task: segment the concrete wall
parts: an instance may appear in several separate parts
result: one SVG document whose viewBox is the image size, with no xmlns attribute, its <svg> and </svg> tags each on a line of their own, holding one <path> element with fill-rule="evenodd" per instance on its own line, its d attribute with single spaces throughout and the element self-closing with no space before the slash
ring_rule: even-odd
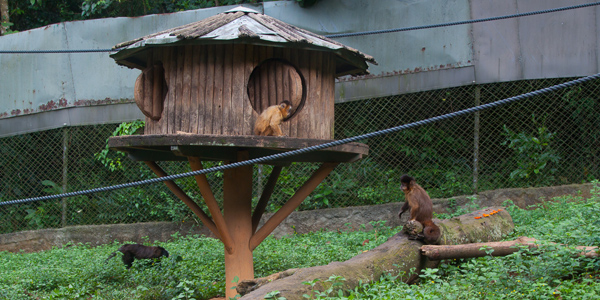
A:
<svg viewBox="0 0 600 300">
<path fill-rule="evenodd" d="M 120 242 L 131 241 L 141 243 L 146 236 L 151 241 L 168 241 L 174 233 L 178 232 L 182 235 L 195 234 L 212 235 L 208 229 L 190 224 L 161 222 L 151 223 L 81 226 L 76 226 L 59 229 L 50 229 L 34 231 L 26 231 L 0 235 L 0 251 L 19 252 L 17 251 L 32 252 L 51 249 L 54 245 L 59 247 L 69 242 L 78 243 L 89 243 L 93 246 L 110 243 L 116 240 Z M 312 232 L 324 229 L 332 231 L 337 230 L 348 231 L 347 223 L 357 230 L 360 225 L 383 220 L 390 226 L 400 226 L 402 221 L 398 219 L 397 214 L 403 204 L 402 202 L 380 205 L 327 209 L 310 211 L 294 212 L 279 225 L 273 233 L 274 237 L 279 237 L 291 234 Z M 517 205 L 523 208 L 564 195 L 579 195 L 584 198 L 589 198 L 592 184 L 584 184 L 539 188 L 513 189 L 505 189 L 482 192 L 474 201 L 467 196 L 454 197 L 458 206 L 463 207 L 473 202 L 481 208 L 500 205 L 509 198 Z M 433 199 L 435 213 L 442 213 L 448 212 L 448 199 Z M 261 226 L 271 215 L 267 214 L 261 221 Z M 408 218 L 408 214 L 404 214 L 403 218 Z"/>
<path fill-rule="evenodd" d="M 475 24 L 374 35 L 340 38 L 336 40 L 374 56 L 380 65 L 370 67 L 371 76 L 341 78 L 336 84 L 336 101 L 340 102 L 479 83 L 557 77 L 585 76 L 600 72 L 600 41 L 598 29 L 600 25 L 600 6 L 591 7 L 548 14 Z M 74 54 L 0 54 L 0 137 L 66 126 L 121 122 L 142 118 L 141 112 L 132 104 L 134 80 L 140 72 L 117 66 L 107 53 Z M 268 1 L 252 8 L 286 22 L 324 35 L 434 24 L 525 12 L 592 2 L 595 0 L 507 0 L 503 1 L 481 0 L 326 0 L 308 8 L 300 8 L 295 1 Z M 0 50 L 89 49 L 106 49 L 124 41 L 212 16 L 233 7 L 219 7 L 178 13 L 130 18 L 114 18 L 62 23 L 0 37 Z"/>
</svg>

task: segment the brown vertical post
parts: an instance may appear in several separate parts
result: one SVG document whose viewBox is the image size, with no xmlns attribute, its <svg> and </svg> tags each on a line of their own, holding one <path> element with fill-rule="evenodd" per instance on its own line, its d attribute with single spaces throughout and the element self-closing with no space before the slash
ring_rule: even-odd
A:
<svg viewBox="0 0 600 300">
<path fill-rule="evenodd" d="M 252 233 L 251 203 L 252 195 L 252 165 L 229 169 L 224 170 L 224 181 L 223 185 L 224 201 L 224 217 L 234 242 L 232 253 L 225 252 L 226 294 L 227 299 L 235 297 L 237 293 L 235 289 L 231 289 L 238 284 L 233 282 L 237 276 L 238 281 L 254 278 L 253 263 L 253 258 L 249 243 Z M 249 156 L 248 151 L 239 151 L 237 161 L 247 160 Z"/>
</svg>

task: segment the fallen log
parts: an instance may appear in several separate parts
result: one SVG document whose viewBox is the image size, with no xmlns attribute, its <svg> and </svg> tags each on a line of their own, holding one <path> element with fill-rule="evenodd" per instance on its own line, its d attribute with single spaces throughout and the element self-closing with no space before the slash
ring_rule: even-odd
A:
<svg viewBox="0 0 600 300">
<path fill-rule="evenodd" d="M 432 260 L 468 258 L 482 257 L 488 255 L 483 247 L 492 249 L 494 251 L 489 255 L 496 256 L 505 256 L 519 251 L 519 246 L 521 245 L 528 246 L 530 249 L 538 247 L 542 242 L 534 238 L 520 237 L 515 240 L 511 241 L 496 242 L 476 243 L 457 245 L 425 245 L 421 247 L 421 253 L 425 256 Z M 598 257 L 598 247 L 584 246 L 577 246 L 576 249 L 581 250 L 577 255 L 591 258 Z M 555 243 L 550 243 L 553 244 L 560 245 Z"/>
<path fill-rule="evenodd" d="M 280 279 L 268 280 L 255 279 L 241 282 L 239 286 L 257 288 L 239 299 L 248 300 L 262 300 L 266 294 L 272 291 L 279 291 L 279 297 L 284 297 L 288 300 L 297 300 L 304 299 L 303 294 L 310 294 L 313 287 L 302 283 L 305 282 L 312 282 L 316 279 L 320 280 L 313 288 L 324 291 L 323 283 L 333 275 L 342 276 L 345 280 L 340 288 L 344 290 L 354 289 L 361 281 L 364 283 L 378 280 L 383 275 L 390 273 L 394 275 L 403 274 L 412 274 L 401 277 L 404 282 L 411 282 L 415 280 L 422 269 L 438 266 L 439 261 L 432 261 L 421 255 L 420 250 L 422 242 L 415 240 L 410 240 L 405 233 L 400 232 L 381 245 L 367 252 L 363 253 L 344 262 L 333 262 L 325 266 L 319 266 L 295 270 L 292 275 Z M 514 228 L 511 216 L 504 210 L 497 207 L 481 210 L 450 219 L 433 221 L 440 227 L 442 234 L 440 245 L 451 245 L 480 242 L 488 242 L 499 241 L 505 235 L 511 232 Z M 491 216 L 491 211 L 499 211 Z M 413 269 L 418 273 L 410 273 Z M 262 287 L 259 283 L 265 283 Z M 485 215 L 489 217 L 479 217 Z"/>
</svg>

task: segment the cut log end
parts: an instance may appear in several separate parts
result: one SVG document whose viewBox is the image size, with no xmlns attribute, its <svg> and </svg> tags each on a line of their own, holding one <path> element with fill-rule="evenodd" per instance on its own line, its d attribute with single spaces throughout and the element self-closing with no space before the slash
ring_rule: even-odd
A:
<svg viewBox="0 0 600 300">
<path fill-rule="evenodd" d="M 275 280 L 284 278 L 292 275 L 299 269 L 295 268 L 273 274 L 266 277 L 240 281 L 236 287 L 236 292 L 242 296 L 255 290 L 262 286 L 271 282 Z"/>
<path fill-rule="evenodd" d="M 413 220 L 409 220 L 403 227 L 402 231 L 408 235 L 410 240 L 411 239 L 422 239 L 423 237 L 422 233 L 423 231 L 423 227 L 421 223 L 417 221 Z"/>
<path fill-rule="evenodd" d="M 433 241 L 428 241 L 425 237 L 424 232 L 423 234 L 424 229 L 423 225 L 419 222 L 415 220 L 409 220 L 403 227 L 402 232 L 404 232 L 408 237 L 408 239 L 421 241 L 427 244 L 438 244 L 441 239 L 441 234 L 440 236 L 437 240 Z"/>
</svg>

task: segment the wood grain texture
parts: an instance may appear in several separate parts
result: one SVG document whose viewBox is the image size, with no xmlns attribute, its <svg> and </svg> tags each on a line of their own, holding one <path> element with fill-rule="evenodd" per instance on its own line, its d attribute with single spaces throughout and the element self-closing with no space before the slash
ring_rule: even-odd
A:
<svg viewBox="0 0 600 300">
<path fill-rule="evenodd" d="M 152 111 L 152 120 L 159 120 L 161 117 L 165 95 L 164 92 L 167 87 L 166 86 L 164 78 L 164 69 L 160 61 L 154 61 L 153 64 L 152 97 L 152 103 L 151 107 Z"/>
<path fill-rule="evenodd" d="M 223 132 L 221 132 L 225 135 L 229 135 L 233 134 L 234 130 L 233 125 L 233 115 L 234 111 L 232 95 L 233 85 L 232 87 L 233 77 L 233 45 L 224 45 L 223 77 L 223 91 L 222 89 L 223 99 Z"/>
<path fill-rule="evenodd" d="M 224 60 L 225 54 L 223 45 L 215 45 L 215 64 L 214 81 L 213 104 L 213 118 L 212 116 L 213 127 L 212 134 L 223 134 L 223 124 L 226 120 L 223 120 L 223 111 L 224 103 L 223 94 L 224 84 L 223 79 L 224 75 Z"/>
<path fill-rule="evenodd" d="M 207 70 L 207 45 L 201 45 L 199 50 L 200 54 L 199 65 L 200 73 L 198 85 L 198 108 L 197 106 L 198 114 L 198 133 L 207 133 L 204 126 L 205 120 L 205 107 L 207 103 L 206 94 L 207 78 L 206 74 Z"/>
<path fill-rule="evenodd" d="M 147 132 L 153 132 L 156 121 L 160 120 L 162 112 L 162 108 L 165 97 L 163 92 L 167 89 L 164 78 L 165 74 L 164 69 L 160 61 L 160 58 L 155 58 L 154 51 L 149 53 L 149 54 L 146 64 L 147 66 L 137 78 L 134 87 L 134 98 L 138 107 L 146 117 L 145 120 L 147 123 L 145 130 Z"/>
<path fill-rule="evenodd" d="M 205 75 L 206 79 L 205 94 L 205 102 L 203 107 L 204 115 L 204 120 L 203 124 L 198 124 L 204 127 L 204 132 L 207 134 L 213 134 L 213 120 L 215 107 L 214 98 L 214 84 L 215 68 L 217 67 L 215 64 L 215 45 L 207 45 L 207 52 L 206 71 Z"/>
<path fill-rule="evenodd" d="M 174 123 L 175 107 L 176 84 L 177 74 L 177 62 L 175 56 L 177 52 L 176 52 L 174 47 L 167 47 L 165 53 L 165 63 L 169 63 L 165 67 L 169 75 L 168 82 L 170 87 L 167 98 L 165 103 L 166 107 L 165 117 L 163 121 L 163 133 L 175 133 Z"/>
<path fill-rule="evenodd" d="M 202 55 L 200 46 L 193 46 L 192 50 L 191 69 L 190 98 L 189 123 L 189 128 L 191 133 L 198 133 L 198 116 L 200 108 L 199 103 L 200 99 L 199 88 L 199 82 L 201 79 L 202 75 L 200 71 L 201 69 L 200 61 Z"/>
<path fill-rule="evenodd" d="M 232 103 L 233 105 L 232 110 L 233 118 L 231 119 L 232 123 L 233 133 L 235 135 L 244 135 L 243 127 L 245 114 L 244 116 L 244 104 L 246 96 L 246 78 L 244 73 L 246 68 L 247 55 L 252 55 L 247 51 L 247 47 L 252 47 L 241 44 L 237 44 L 233 46 L 233 76 L 232 80 L 233 84 L 232 91 Z"/>
<path fill-rule="evenodd" d="M 254 46 L 250 45 L 246 45 L 246 56 L 244 62 L 244 66 L 242 74 L 244 74 L 243 80 L 244 92 L 240 100 L 243 106 L 242 131 L 242 135 L 253 135 L 254 121 L 256 120 L 257 114 L 252 107 L 249 101 L 249 98 L 245 88 L 248 82 L 248 79 L 253 70 L 256 65 L 255 57 L 254 55 L 259 47 Z"/>
<path fill-rule="evenodd" d="M 298 121 L 301 117 L 302 113 L 300 105 L 300 99 L 298 99 L 296 103 L 294 100 L 291 100 L 293 104 L 295 104 L 295 108 L 296 113 L 295 117 L 285 122 L 289 123 L 289 137 L 298 137 Z M 293 65 L 297 67 L 299 66 L 297 58 L 298 52 L 296 49 L 289 49 L 285 48 L 284 51 L 283 58 L 290 62 Z M 288 79 L 288 85 L 289 92 L 288 96 L 292 99 L 292 81 Z M 300 93 L 302 93 L 302 89 L 300 89 Z"/>
<path fill-rule="evenodd" d="M 179 131 L 191 133 L 192 132 L 190 126 L 192 104 L 191 93 L 192 76 L 193 62 L 193 46 L 187 46 L 183 47 L 184 51 L 183 64 L 183 77 L 181 107 L 179 119 L 180 119 L 180 126 Z"/>
<path fill-rule="evenodd" d="M 175 88 L 175 104 L 174 119 L 173 128 L 168 129 L 170 133 L 175 133 L 178 131 L 184 131 L 186 130 L 181 130 L 182 126 L 182 120 L 184 112 L 183 88 L 184 76 L 185 51 L 185 47 L 177 47 L 176 52 L 176 58 L 177 64 L 176 68 L 177 76 Z"/>
<path fill-rule="evenodd" d="M 145 134 L 173 134 L 180 132 L 199 134 L 230 135 L 253 135 L 254 122 L 259 114 L 269 106 L 276 105 L 285 100 L 291 101 L 296 112 L 293 118 L 281 124 L 283 133 L 289 137 L 304 138 L 331 139 L 333 135 L 334 113 L 333 99 L 334 95 L 335 58 L 334 54 L 296 49 L 237 44 L 228 45 L 203 45 L 163 47 L 147 60 L 147 65 L 153 64 L 154 68 L 162 62 L 164 77 L 161 85 L 160 70 L 154 69 L 136 81 L 136 98 L 144 99 L 138 105 L 147 114 Z M 306 94 L 306 100 L 302 103 L 303 88 Z M 156 101 L 164 94 L 164 101 Z"/>
</svg>

